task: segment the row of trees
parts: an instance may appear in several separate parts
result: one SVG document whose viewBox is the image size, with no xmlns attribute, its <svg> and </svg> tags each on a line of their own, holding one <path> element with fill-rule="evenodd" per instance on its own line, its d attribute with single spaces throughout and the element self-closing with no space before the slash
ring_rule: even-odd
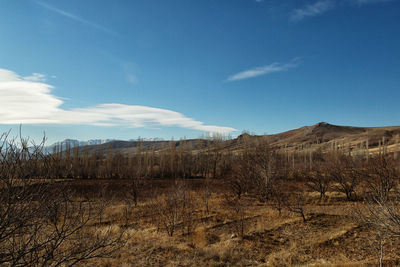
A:
<svg viewBox="0 0 400 267">
<path fill-rule="evenodd" d="M 221 138 L 207 141 L 202 149 L 194 151 L 192 146 L 192 142 L 180 141 L 179 142 L 171 141 L 156 151 L 154 147 L 144 147 L 142 142 L 138 141 L 137 145 L 134 150 L 123 154 L 119 152 L 113 152 L 110 144 L 99 146 L 92 148 L 88 146 L 70 148 L 68 145 L 64 150 L 59 147 L 54 147 L 53 153 L 47 157 L 51 162 L 51 176 L 61 178 L 106 178 L 110 179 L 129 178 L 135 171 L 135 175 L 150 178 L 188 178 L 197 176 L 219 178 L 224 170 L 224 164 L 233 155 L 225 154 L 223 158 L 219 146 L 222 142 Z"/>
<path fill-rule="evenodd" d="M 266 202 L 274 207 L 280 212 L 285 209 L 300 215 L 305 222 L 307 218 L 305 208 L 311 192 L 318 192 L 320 201 L 326 199 L 328 192 L 342 193 L 347 201 L 371 201 L 371 199 L 390 201 L 396 196 L 399 174 L 399 162 L 389 155 L 380 154 L 375 157 L 368 158 L 352 156 L 340 150 L 333 150 L 325 153 L 317 152 L 312 155 L 312 166 L 300 156 L 294 157 L 298 159 L 293 166 L 293 158 L 282 152 L 272 149 L 266 138 L 253 140 L 244 138 L 241 151 L 234 153 L 225 152 L 218 155 L 221 172 L 219 177 L 226 183 L 226 206 L 243 222 L 246 208 L 242 199 L 244 195 L 257 197 L 261 201 Z M 187 198 L 177 198 L 176 195 L 186 196 L 182 193 L 178 194 L 173 190 L 170 196 L 166 193 L 163 204 L 168 205 L 173 204 L 177 207 L 183 207 L 182 201 Z M 208 211 L 207 200 L 210 194 L 209 185 L 210 178 L 206 178 L 203 190 L 206 210 Z M 177 212 L 173 225 L 178 225 L 182 222 L 178 217 L 185 218 L 184 212 L 179 217 Z M 185 210 L 182 208 L 175 208 L 174 211 Z M 244 229 L 242 224 L 238 229 Z M 172 197 L 176 201 L 170 201 Z"/>
<path fill-rule="evenodd" d="M 288 159 L 287 154 L 271 149 L 266 139 L 261 141 L 245 144 L 243 151 L 233 157 L 230 173 L 226 177 L 232 191 L 239 198 L 244 192 L 252 192 L 259 196 L 260 200 L 269 200 L 276 190 L 282 187 L 281 181 L 295 181 L 299 184 L 311 191 L 319 192 L 320 199 L 326 198 L 327 191 L 343 193 L 348 201 L 358 200 L 367 194 L 379 195 L 382 199 L 389 199 L 390 191 L 395 188 L 400 177 L 400 162 L 391 155 L 387 154 L 380 154 L 367 160 L 363 157 L 352 156 L 339 150 L 334 150 L 323 153 L 319 151 L 314 153 L 312 157 L 312 167 L 309 162 L 297 161 L 294 169 Z"/>
</svg>

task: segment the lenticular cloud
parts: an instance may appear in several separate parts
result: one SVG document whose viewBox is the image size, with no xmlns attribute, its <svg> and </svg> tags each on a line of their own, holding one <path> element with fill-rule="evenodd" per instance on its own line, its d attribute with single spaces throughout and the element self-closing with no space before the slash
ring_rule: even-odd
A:
<svg viewBox="0 0 400 267">
<path fill-rule="evenodd" d="M 37 73 L 27 77 L 22 77 L 11 71 L 4 69 L 0 69 L 0 124 L 81 124 L 101 126 L 149 127 L 160 126 L 173 126 L 209 132 L 218 132 L 225 133 L 235 131 L 233 128 L 220 126 L 206 125 L 202 122 L 189 118 L 178 112 L 170 110 L 138 105 L 126 105 L 114 103 L 110 104 L 101 104 L 96 106 L 72 109 L 68 110 L 61 108 L 63 101 L 56 96 L 51 94 L 52 86 L 45 83 L 45 75 Z"/>
</svg>

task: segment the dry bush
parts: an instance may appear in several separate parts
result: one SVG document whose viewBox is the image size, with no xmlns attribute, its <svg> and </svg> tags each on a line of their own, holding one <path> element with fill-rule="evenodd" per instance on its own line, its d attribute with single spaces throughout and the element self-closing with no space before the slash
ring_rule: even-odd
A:
<svg viewBox="0 0 400 267">
<path fill-rule="evenodd" d="M 384 198 L 374 197 L 370 197 L 365 200 L 366 209 L 362 211 L 363 219 L 370 225 L 380 232 L 385 232 L 389 235 L 395 237 L 400 237 L 400 197 L 398 194 L 396 197 L 390 200 L 385 200 Z"/>
<path fill-rule="evenodd" d="M 306 215 L 307 217 L 306 210 L 307 201 L 306 196 L 306 191 L 305 193 L 303 188 L 294 187 L 289 190 L 286 193 L 285 205 L 287 209 L 291 212 L 298 214 L 303 220 L 303 222 L 307 222 Z"/>
<path fill-rule="evenodd" d="M 274 183 L 272 188 L 271 191 L 271 206 L 279 212 L 279 216 L 281 216 L 282 212 L 283 207 L 284 208 L 287 198 L 286 186 L 284 182 L 280 180 Z"/>
<path fill-rule="evenodd" d="M 379 261 L 379 265 L 383 267 L 384 249 L 386 241 L 391 239 L 400 237 L 400 193 L 398 190 L 394 190 L 393 194 L 390 194 L 393 189 L 396 185 L 396 181 L 398 178 L 398 174 L 393 161 L 387 157 L 381 155 L 370 160 L 370 163 L 365 170 L 367 177 L 366 183 L 369 191 L 365 198 L 363 207 L 358 207 L 355 212 L 357 220 L 360 220 L 372 228 L 375 234 L 370 236 L 371 242 L 377 242 L 377 246 Z"/>
<path fill-rule="evenodd" d="M 171 238 L 179 227 L 182 231 L 182 235 L 187 234 L 191 234 L 195 228 L 198 217 L 199 216 L 197 211 L 198 205 L 197 199 L 193 193 L 188 188 L 186 184 L 182 181 L 177 181 L 172 188 L 162 195 L 154 199 L 153 200 L 152 206 L 156 211 L 155 215 L 157 216 L 154 221 L 158 229 L 163 228 Z"/>
<path fill-rule="evenodd" d="M 394 238 L 398 239 L 400 236 L 400 202 L 398 197 L 388 200 L 385 196 L 380 194 L 381 195 L 371 195 L 367 196 L 362 207 L 357 207 L 355 210 L 355 219 L 369 226 L 373 233 L 369 237 L 369 241 L 372 243 L 377 243 L 378 256 L 379 260 L 379 266 L 383 266 L 384 250 L 386 241 Z"/>
<path fill-rule="evenodd" d="M 23 266 L 43 266 L 74 265 L 79 262 L 93 258 L 108 257 L 124 244 L 123 231 L 116 231 L 112 228 L 106 229 L 100 227 L 102 209 L 103 205 L 96 206 L 84 201 L 75 202 L 70 199 L 71 193 L 60 185 L 56 188 L 37 179 L 47 178 L 49 167 L 47 159 L 41 152 L 44 142 L 37 146 L 28 147 L 29 140 L 21 138 L 19 143 L 8 139 L 8 135 L 4 134 L 0 139 L 0 261 L 0 265 Z"/>
<path fill-rule="evenodd" d="M 345 194 L 348 201 L 353 201 L 357 199 L 356 188 L 361 181 L 362 173 L 360 170 L 360 164 L 353 157 L 345 155 L 339 152 L 334 152 L 329 153 L 327 157 L 327 162 L 325 165 L 325 170 L 328 176 L 328 179 L 334 183 L 333 188 L 335 191 L 340 192 Z"/>
<path fill-rule="evenodd" d="M 200 191 L 201 197 L 199 197 L 203 200 L 205 211 L 207 215 L 210 213 L 210 199 L 212 195 L 211 190 L 213 180 L 209 179 L 211 178 L 206 178 L 204 183 L 203 190 Z"/>
<path fill-rule="evenodd" d="M 385 155 L 380 155 L 380 156 L 370 159 L 364 171 L 365 182 L 369 190 L 369 194 L 380 199 L 385 200 L 389 200 L 390 192 L 395 186 L 396 182 L 399 178 L 399 174 L 396 167 L 396 162 L 392 159 Z"/>
<path fill-rule="evenodd" d="M 241 198 L 243 194 L 247 193 L 251 187 L 251 182 L 254 181 L 253 176 L 252 165 L 250 159 L 243 155 L 237 157 L 234 162 L 231 170 L 228 176 L 225 180 L 229 190 L 237 199 Z"/>
<path fill-rule="evenodd" d="M 156 224 L 158 231 L 161 227 L 167 232 L 169 236 L 173 236 L 176 230 L 179 220 L 179 214 L 178 210 L 179 206 L 178 200 L 171 195 L 167 195 L 163 194 L 165 195 L 160 196 L 153 200 L 152 207 L 157 211 L 154 215 L 154 221 L 152 222 Z"/>
<path fill-rule="evenodd" d="M 325 164 L 322 162 L 318 162 L 320 163 L 314 164 L 314 170 L 309 172 L 307 176 L 307 185 L 311 190 L 319 193 L 320 194 L 319 199 L 321 200 L 326 198 L 326 193 L 329 189 L 331 184 L 331 180 L 329 176 L 325 172 Z"/>
<path fill-rule="evenodd" d="M 246 215 L 246 207 L 243 199 L 242 198 L 238 198 L 237 195 L 229 194 L 225 194 L 225 201 L 221 204 L 223 204 L 222 207 L 228 210 L 230 214 L 231 218 L 234 228 L 235 234 L 240 237 L 243 238 L 246 232 L 246 223 L 245 219 Z"/>
<path fill-rule="evenodd" d="M 277 155 L 274 154 L 270 147 L 267 138 L 263 137 L 262 141 L 255 145 L 254 149 L 247 153 L 251 160 L 249 163 L 250 165 L 248 169 L 253 172 L 252 179 L 253 177 L 253 181 L 248 181 L 254 183 L 254 187 L 259 200 L 264 201 L 269 200 L 273 190 L 273 185 L 276 179 L 277 165 Z"/>
</svg>

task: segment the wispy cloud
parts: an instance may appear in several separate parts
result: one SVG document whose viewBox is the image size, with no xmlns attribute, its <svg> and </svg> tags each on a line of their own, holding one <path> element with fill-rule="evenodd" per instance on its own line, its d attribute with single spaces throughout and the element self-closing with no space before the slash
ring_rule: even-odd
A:
<svg viewBox="0 0 400 267">
<path fill-rule="evenodd" d="M 318 1 L 312 4 L 307 5 L 301 8 L 297 9 L 294 10 L 291 16 L 291 20 L 294 21 L 300 21 L 308 17 L 312 17 L 320 15 L 328 11 L 333 8 L 334 8 L 334 4 L 332 1 L 328 0 L 324 0 L 322 1 Z"/>
<path fill-rule="evenodd" d="M 130 84 L 132 85 L 136 85 L 138 82 L 138 80 L 136 76 L 131 73 L 127 73 L 125 76 L 125 80 Z"/>
<path fill-rule="evenodd" d="M 262 67 L 258 67 L 243 71 L 228 77 L 227 80 L 229 82 L 241 80 L 255 77 L 269 74 L 273 73 L 286 71 L 292 68 L 298 67 L 301 63 L 302 62 L 301 58 L 296 58 L 294 59 L 288 63 L 284 64 L 276 62 Z"/>
<path fill-rule="evenodd" d="M 370 4 L 381 3 L 393 1 L 395 0 L 352 0 L 352 1 L 361 6 L 362 5 Z"/>
<path fill-rule="evenodd" d="M 124 76 L 126 82 L 132 85 L 134 85 L 138 84 L 139 80 L 137 74 L 135 73 L 138 73 L 140 68 L 139 67 L 138 65 L 132 62 L 128 62 L 117 59 L 118 64 L 122 66 L 124 74 L 125 78 Z"/>
<path fill-rule="evenodd" d="M 39 82 L 43 82 L 46 81 L 46 75 L 39 73 L 33 73 L 32 75 L 24 77 L 23 79 L 27 81 Z"/>
<path fill-rule="evenodd" d="M 78 124 L 102 126 L 142 127 L 151 128 L 162 126 L 172 126 L 208 132 L 219 132 L 223 133 L 236 131 L 234 128 L 214 125 L 207 125 L 200 121 L 187 117 L 180 113 L 170 110 L 146 106 L 132 105 L 125 105 L 116 103 L 104 104 L 89 107 L 70 109 L 69 110 L 61 108 L 63 101 L 58 97 L 51 93 L 52 86 L 44 82 L 34 81 L 28 77 L 22 77 L 11 71 L 4 69 L 0 69 L 0 124 L 65 124 L 69 125 Z"/>
<path fill-rule="evenodd" d="M 47 4 L 43 2 L 34 0 L 35 3 L 46 9 L 56 13 L 65 17 L 71 19 L 89 26 L 107 33 L 113 35 L 118 35 L 116 32 L 108 28 L 101 25 L 88 20 L 82 18 L 76 15 Z"/>
<path fill-rule="evenodd" d="M 293 21 L 300 21 L 309 17 L 313 17 L 321 15 L 329 11 L 339 7 L 346 7 L 357 6 L 361 7 L 365 5 L 372 4 L 376 4 L 396 1 L 398 0 L 317 0 L 310 4 L 304 6 L 300 8 L 296 9 L 291 12 L 290 19 Z"/>
</svg>

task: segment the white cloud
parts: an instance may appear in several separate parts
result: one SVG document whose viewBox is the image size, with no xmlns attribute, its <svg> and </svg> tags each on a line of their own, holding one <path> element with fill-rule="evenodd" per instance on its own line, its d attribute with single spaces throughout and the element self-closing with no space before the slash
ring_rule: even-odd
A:
<svg viewBox="0 0 400 267">
<path fill-rule="evenodd" d="M 396 0 L 318 0 L 313 3 L 306 5 L 303 7 L 292 11 L 290 18 L 293 21 L 300 21 L 308 17 L 312 17 L 316 16 L 321 15 L 337 7 L 347 7 L 356 5 L 360 7 L 370 4 L 376 4 L 395 1 Z"/>
<path fill-rule="evenodd" d="M 139 80 L 136 74 L 140 72 L 140 69 L 138 65 L 133 62 L 127 61 L 125 62 L 118 59 L 117 58 L 118 64 L 120 64 L 122 66 L 125 77 L 125 81 L 129 83 L 129 84 L 136 85 L 139 81 Z"/>
<path fill-rule="evenodd" d="M 46 76 L 44 74 L 38 73 L 34 73 L 30 76 L 24 77 L 23 79 L 28 81 L 39 82 L 45 82 L 46 80 Z"/>
<path fill-rule="evenodd" d="M 130 73 L 127 73 L 125 76 L 126 81 L 131 84 L 134 85 L 138 83 L 138 80 L 136 76 Z"/>
<path fill-rule="evenodd" d="M 361 6 L 362 5 L 370 4 L 381 3 L 392 1 L 393 0 L 352 0 L 352 1 L 357 3 L 357 4 Z"/>
<path fill-rule="evenodd" d="M 110 104 L 102 104 L 90 107 L 72 109 L 68 110 L 61 108 L 63 101 L 51 93 L 53 87 L 50 85 L 31 78 L 43 75 L 34 75 L 24 78 L 11 71 L 4 69 L 0 69 L 0 124 L 80 124 L 102 126 L 143 127 L 172 126 L 185 128 L 208 132 L 231 132 L 236 130 L 230 127 L 206 125 L 202 122 L 189 118 L 180 113 L 170 110 L 138 105 L 126 105 L 114 103 Z"/>
<path fill-rule="evenodd" d="M 40 1 L 33 1 L 37 4 L 48 10 L 49 10 L 65 17 L 79 22 L 85 24 L 89 26 L 107 33 L 113 35 L 118 35 L 116 32 L 99 24 L 89 21 L 80 17 L 76 15 L 57 8 Z"/>
<path fill-rule="evenodd" d="M 294 10 L 291 16 L 291 20 L 296 21 L 300 21 L 304 19 L 304 18 L 317 16 L 322 14 L 333 8 L 334 6 L 333 2 L 329 0 L 325 0 L 321 1 L 318 1 L 312 4 L 307 5 L 301 8 Z"/>
<path fill-rule="evenodd" d="M 261 67 L 257 67 L 252 69 L 246 70 L 228 77 L 227 81 L 230 82 L 239 80 L 246 79 L 278 72 L 282 72 L 298 66 L 302 63 L 300 58 L 296 58 L 294 59 L 288 63 L 284 64 L 278 63 L 273 63 L 269 65 Z"/>
</svg>

